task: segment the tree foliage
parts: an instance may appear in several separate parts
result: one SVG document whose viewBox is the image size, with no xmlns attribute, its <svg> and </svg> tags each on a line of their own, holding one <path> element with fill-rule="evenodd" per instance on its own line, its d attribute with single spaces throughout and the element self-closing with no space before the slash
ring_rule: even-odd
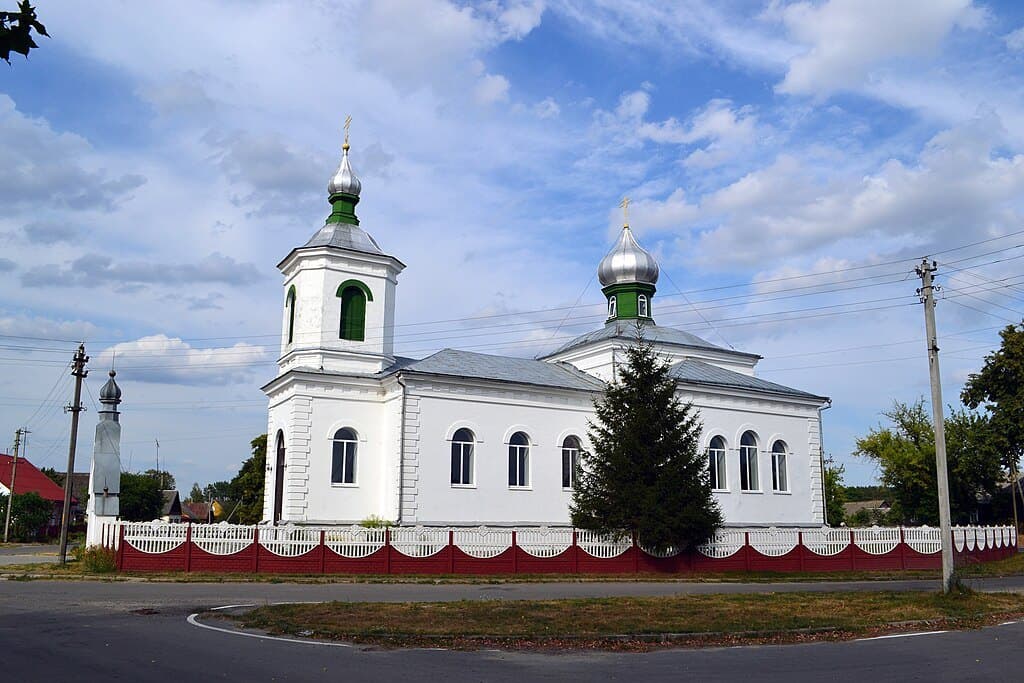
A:
<svg viewBox="0 0 1024 683">
<path fill-rule="evenodd" d="M 152 468 L 146 470 L 143 474 L 152 478 L 156 481 L 162 490 L 175 490 L 177 487 L 175 477 L 169 472 L 165 470 L 159 470 Z"/>
<path fill-rule="evenodd" d="M 1002 463 L 1007 469 L 1016 470 L 1020 459 L 1024 454 L 1024 324 L 1008 326 L 999 332 L 1002 339 L 1000 348 L 987 356 L 980 372 L 970 375 L 961 393 L 961 398 L 965 405 L 973 409 L 983 405 L 991 425 L 997 446 L 1002 452 Z"/>
<path fill-rule="evenodd" d="M 120 487 L 120 519 L 128 521 L 152 521 L 160 516 L 163 506 L 163 495 L 158 480 L 146 473 L 129 473 L 125 472 L 121 474 Z"/>
<path fill-rule="evenodd" d="M 18 10 L 14 12 L 6 11 L 0 12 L 0 58 L 10 64 L 10 56 L 13 52 L 27 57 L 30 50 L 38 47 L 32 36 L 33 29 L 39 35 L 49 37 L 44 25 L 38 21 L 35 9 L 28 0 L 21 0 L 18 4 Z"/>
<path fill-rule="evenodd" d="M 824 479 L 824 492 L 826 508 L 826 518 L 829 526 L 840 526 L 845 520 L 845 513 L 844 504 L 846 500 L 846 489 L 843 484 L 843 476 L 845 472 L 845 466 L 836 462 L 830 457 L 825 460 Z"/>
<path fill-rule="evenodd" d="M 603 396 L 595 402 L 595 420 L 590 423 L 590 436 L 594 451 L 583 454 L 579 476 L 570 509 L 573 524 L 578 527 L 616 536 L 635 533 L 644 546 L 656 550 L 674 548 L 686 550 L 709 540 L 722 523 L 721 511 L 712 495 L 705 455 L 699 449 L 699 439 L 702 428 L 698 412 L 689 404 L 683 405 L 675 395 L 676 384 L 669 374 L 669 367 L 658 358 L 653 347 L 638 328 L 637 341 L 626 351 L 627 362 L 620 370 L 620 382 L 607 386 Z"/>
<path fill-rule="evenodd" d="M 923 398 L 911 405 L 896 402 L 891 410 L 883 414 L 892 422 L 890 427 L 879 427 L 857 441 L 856 454 L 874 459 L 882 470 L 882 483 L 892 490 L 892 516 L 903 523 L 938 525 L 938 509 L 934 429 L 923 402 Z M 969 522 L 971 514 L 977 511 L 979 494 L 993 494 L 1001 477 L 1000 452 L 990 421 L 983 416 L 960 409 L 945 419 L 945 425 L 951 516 L 955 523 Z"/>
<path fill-rule="evenodd" d="M 9 538 L 15 541 L 28 541 L 35 540 L 43 533 L 54 512 L 54 507 L 53 503 L 44 499 L 36 492 L 29 492 L 21 494 L 15 493 L 11 515 Z M 10 498 L 7 494 L 0 494 L 0 526 L 5 522 L 8 502 Z"/>
<path fill-rule="evenodd" d="M 260 522 L 263 514 L 264 492 L 264 487 L 266 464 L 267 434 L 263 434 L 251 440 L 251 455 L 242 465 L 238 473 L 231 481 L 229 487 L 230 496 L 237 507 L 231 520 L 243 524 L 254 524 Z"/>
<path fill-rule="evenodd" d="M 186 502 L 192 503 L 193 502 L 203 502 L 206 500 L 203 491 L 198 482 L 194 482 Z"/>
</svg>

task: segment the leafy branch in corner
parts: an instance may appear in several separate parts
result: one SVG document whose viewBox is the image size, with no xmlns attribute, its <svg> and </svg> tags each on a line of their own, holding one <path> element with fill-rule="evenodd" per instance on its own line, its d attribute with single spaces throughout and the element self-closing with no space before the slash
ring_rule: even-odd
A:
<svg viewBox="0 0 1024 683">
<path fill-rule="evenodd" d="M 31 34 L 33 30 L 40 35 L 50 37 L 44 25 L 38 21 L 35 8 L 30 4 L 29 0 L 21 0 L 18 4 L 18 10 L 14 12 L 0 12 L 0 57 L 10 65 L 10 56 L 12 52 L 28 57 L 29 51 L 38 47 Z"/>
</svg>

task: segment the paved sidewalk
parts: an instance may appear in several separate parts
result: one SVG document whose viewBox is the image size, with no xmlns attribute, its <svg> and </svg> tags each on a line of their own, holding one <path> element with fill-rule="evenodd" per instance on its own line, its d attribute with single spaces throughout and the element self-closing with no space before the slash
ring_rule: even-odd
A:
<svg viewBox="0 0 1024 683">
<path fill-rule="evenodd" d="M 57 562 L 58 546 L 51 544 L 19 544 L 14 546 L 0 548 L 0 567 L 27 564 L 44 564 Z"/>
</svg>

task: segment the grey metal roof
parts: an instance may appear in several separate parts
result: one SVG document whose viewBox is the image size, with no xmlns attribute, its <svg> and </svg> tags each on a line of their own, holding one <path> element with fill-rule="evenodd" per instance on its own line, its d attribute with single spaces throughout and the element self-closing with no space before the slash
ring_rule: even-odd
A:
<svg viewBox="0 0 1024 683">
<path fill-rule="evenodd" d="M 358 226 L 345 223 L 328 223 L 316 233 L 309 240 L 303 247 L 318 247 L 325 246 L 341 248 L 360 252 L 384 255 L 384 253 L 372 237 Z"/>
<path fill-rule="evenodd" d="M 672 366 L 670 373 L 676 380 L 686 384 L 708 385 L 729 388 L 738 388 L 787 396 L 825 401 L 827 398 L 785 386 L 759 378 L 736 372 L 695 359 L 686 359 Z"/>
<path fill-rule="evenodd" d="M 591 391 L 601 391 L 605 384 L 599 379 L 585 373 L 566 363 L 553 363 L 524 358 L 498 356 L 451 349 L 444 349 L 422 360 L 403 358 L 396 359 L 396 363 L 384 371 L 382 375 L 389 375 L 402 370 L 409 372 L 520 383 L 543 386 Z"/>
<path fill-rule="evenodd" d="M 755 354 L 746 353 L 723 348 L 685 331 L 656 325 L 652 322 L 643 322 L 644 337 L 650 342 L 673 344 L 684 346 L 709 349 L 725 353 L 753 357 L 760 357 Z M 603 327 L 580 336 L 566 343 L 552 352 L 539 357 L 546 358 L 575 348 L 600 341 L 614 339 L 623 339 L 631 341 L 635 339 L 636 329 L 634 321 L 611 320 Z"/>
</svg>

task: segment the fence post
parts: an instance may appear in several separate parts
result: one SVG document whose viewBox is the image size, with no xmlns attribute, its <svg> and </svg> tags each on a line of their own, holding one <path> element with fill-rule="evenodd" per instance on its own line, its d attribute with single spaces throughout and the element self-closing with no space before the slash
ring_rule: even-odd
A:
<svg viewBox="0 0 1024 683">
<path fill-rule="evenodd" d="M 573 527 L 571 545 L 571 552 L 573 573 L 578 574 L 579 572 L 579 559 L 578 536 L 578 531 Z"/>
<path fill-rule="evenodd" d="M 633 573 L 635 574 L 639 572 L 639 554 L 641 551 L 637 541 L 637 533 L 634 529 L 631 536 L 633 555 Z"/>
<path fill-rule="evenodd" d="M 384 546 L 385 566 L 385 574 L 391 574 L 391 531 L 390 527 L 386 527 L 385 530 Z"/>
<path fill-rule="evenodd" d="M 804 572 L 805 568 L 805 550 L 803 542 L 803 532 L 798 530 L 798 542 L 797 546 L 799 562 L 799 568 L 800 572 Z"/>
<path fill-rule="evenodd" d="M 514 528 L 511 533 L 512 534 L 511 541 L 513 564 L 513 574 L 518 574 L 518 553 L 517 532 Z"/>
<path fill-rule="evenodd" d="M 320 574 L 326 574 L 326 553 L 325 530 L 321 528 L 319 542 L 320 558 Z"/>
<path fill-rule="evenodd" d="M 450 529 L 448 531 L 448 555 L 449 561 L 448 566 L 449 574 L 455 574 L 455 557 L 454 534 L 454 530 Z"/>
<path fill-rule="evenodd" d="M 253 572 L 258 574 L 259 568 L 259 527 L 255 526 L 253 529 Z"/>
<path fill-rule="evenodd" d="M 899 553 L 901 570 L 906 570 L 906 555 L 905 551 L 906 545 L 904 528 L 901 526 L 899 529 Z"/>
<path fill-rule="evenodd" d="M 118 539 L 117 544 L 117 567 L 119 571 L 124 571 L 124 524 L 118 521 L 118 528 L 117 535 Z"/>
<path fill-rule="evenodd" d="M 745 571 L 749 572 L 751 569 L 750 546 L 749 537 L 749 532 L 744 532 L 744 548 L 743 550 Z"/>
<path fill-rule="evenodd" d="M 185 569 L 186 573 L 191 573 L 192 544 L 192 524 L 189 522 L 186 529 Z"/>
</svg>

